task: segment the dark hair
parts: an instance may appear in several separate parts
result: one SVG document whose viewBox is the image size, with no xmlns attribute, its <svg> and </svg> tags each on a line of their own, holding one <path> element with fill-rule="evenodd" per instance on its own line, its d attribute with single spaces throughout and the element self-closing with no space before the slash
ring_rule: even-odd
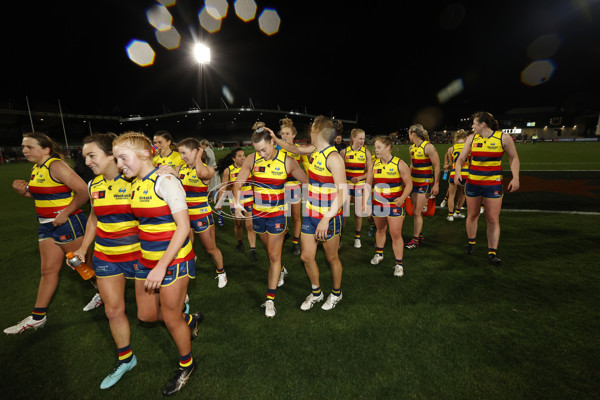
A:
<svg viewBox="0 0 600 400">
<path fill-rule="evenodd" d="M 184 146 L 192 150 L 197 149 L 199 149 L 201 145 L 201 142 L 195 138 L 189 137 L 177 143 L 177 148 L 183 146 Z"/>
<path fill-rule="evenodd" d="M 112 155 L 112 147 L 113 142 L 117 137 L 116 133 L 109 132 L 107 133 L 95 133 L 88 136 L 83 139 L 83 144 L 95 143 L 104 153 L 108 155 Z"/>
<path fill-rule="evenodd" d="M 50 150 L 49 156 L 56 158 L 64 159 L 64 155 L 59 152 L 58 144 L 55 141 L 45 134 L 37 132 L 29 132 L 24 134 L 23 133 L 23 137 L 31 138 L 36 140 L 42 148 L 49 148 Z"/>
<path fill-rule="evenodd" d="M 251 137 L 251 141 L 254 143 L 258 143 L 262 141 L 263 140 L 267 141 L 267 142 L 272 140 L 269 131 L 263 128 L 265 128 L 265 123 L 260 121 L 257 121 L 253 126 L 252 128 L 254 132 L 253 133 Z"/>
<path fill-rule="evenodd" d="M 234 163 L 234 159 L 238 151 L 245 151 L 240 147 L 238 147 L 234 149 L 229 153 L 218 161 L 217 164 L 216 170 L 221 174 L 225 171 L 224 170 Z"/>
<path fill-rule="evenodd" d="M 494 131 L 498 130 L 499 128 L 499 123 L 495 120 L 493 115 L 492 114 L 488 112 L 481 111 L 473 114 L 472 118 L 475 120 L 476 119 L 481 123 L 486 123 L 487 126 Z"/>
<path fill-rule="evenodd" d="M 171 142 L 170 147 L 172 150 L 174 145 L 173 140 L 171 133 L 165 130 L 159 130 L 153 135 L 155 136 L 159 136 L 165 139 L 166 140 Z"/>
</svg>

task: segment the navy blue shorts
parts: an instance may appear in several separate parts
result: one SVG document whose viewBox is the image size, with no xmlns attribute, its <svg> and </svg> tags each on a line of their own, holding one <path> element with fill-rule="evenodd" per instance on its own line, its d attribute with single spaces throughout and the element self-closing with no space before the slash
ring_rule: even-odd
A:
<svg viewBox="0 0 600 400">
<path fill-rule="evenodd" d="M 477 185 L 467 182 L 465 189 L 465 193 L 467 197 L 480 197 L 494 199 L 503 197 L 503 188 L 502 184 L 492 185 Z"/>
<path fill-rule="evenodd" d="M 87 216 L 83 213 L 79 213 L 70 215 L 66 223 L 60 226 L 55 227 L 51 222 L 40 224 L 38 230 L 38 240 L 40 241 L 52 238 L 56 244 L 65 244 L 71 242 L 76 239 L 83 236 L 85 233 L 85 227 L 87 223 Z"/>
<path fill-rule="evenodd" d="M 165 276 L 162 281 L 161 286 L 168 286 L 175 282 L 178 279 L 187 276 L 191 279 L 195 278 L 195 259 L 191 259 L 191 260 L 177 264 L 172 265 L 167 268 Z M 148 275 L 153 269 L 145 267 L 141 264 L 137 262 L 137 268 L 135 272 L 135 280 L 146 280 Z"/>
<path fill-rule="evenodd" d="M 330 219 L 327 235 L 325 240 L 330 240 L 336 235 L 340 235 L 342 228 L 344 220 L 343 215 L 339 215 Z M 301 230 L 302 234 L 306 234 L 315 235 L 317 227 L 321 220 L 317 218 L 308 216 L 304 216 L 302 219 L 302 225 Z"/>
<path fill-rule="evenodd" d="M 280 234 L 284 232 L 287 228 L 287 218 L 285 214 L 273 217 L 263 217 L 253 216 L 253 227 L 254 231 L 258 234 L 266 233 L 273 234 Z"/>
<path fill-rule="evenodd" d="M 430 193 L 431 189 L 431 185 L 429 185 L 417 186 L 413 184 L 413 187 L 411 193 L 423 194 L 427 194 Z"/>
<path fill-rule="evenodd" d="M 136 269 L 138 265 L 138 261 L 116 262 L 118 263 L 104 261 L 94 256 L 93 261 L 94 270 L 97 277 L 109 277 L 123 275 L 127 278 L 135 278 L 136 274 Z"/>
<path fill-rule="evenodd" d="M 404 204 L 402 207 L 398 207 L 392 204 L 384 205 L 372 205 L 372 215 L 375 217 L 406 217 L 406 210 Z"/>
<path fill-rule="evenodd" d="M 214 221 L 213 214 L 211 213 L 206 216 L 202 218 L 198 219 L 190 220 L 191 227 L 194 232 L 197 233 L 201 233 L 205 231 L 214 225 Z"/>
</svg>

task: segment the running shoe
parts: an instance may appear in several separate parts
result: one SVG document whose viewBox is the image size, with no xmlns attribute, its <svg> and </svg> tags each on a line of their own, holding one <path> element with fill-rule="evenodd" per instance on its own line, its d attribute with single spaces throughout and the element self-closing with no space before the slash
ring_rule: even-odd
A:
<svg viewBox="0 0 600 400">
<path fill-rule="evenodd" d="M 293 244 L 292 245 L 292 252 L 295 256 L 299 256 L 301 254 L 301 250 L 299 244 L 295 243 Z"/>
<path fill-rule="evenodd" d="M 201 323 L 202 322 L 204 318 L 202 313 L 198 312 L 195 313 L 191 315 L 193 320 L 191 325 L 190 328 L 191 340 L 193 340 L 198 336 L 199 330 L 199 323 Z"/>
<path fill-rule="evenodd" d="M 445 199 L 440 203 L 440 207 L 442 208 L 446 207 L 447 203 L 447 200 Z"/>
<path fill-rule="evenodd" d="M 500 266 L 501 264 L 501 260 L 497 255 L 492 254 L 488 255 L 488 263 L 494 266 Z"/>
<path fill-rule="evenodd" d="M 5 329 L 4 332 L 6 334 L 19 334 L 26 330 L 32 329 L 36 330 L 42 328 L 45 324 L 47 320 L 46 315 L 40 320 L 34 320 L 32 316 L 30 315 L 15 325 Z"/>
<path fill-rule="evenodd" d="M 419 247 L 420 245 L 420 241 L 413 238 L 404 246 L 408 249 L 415 249 Z"/>
<path fill-rule="evenodd" d="M 222 288 L 226 286 L 228 281 L 227 282 L 227 277 L 226 272 L 222 272 L 224 273 L 219 274 L 214 278 L 217 279 L 218 279 L 218 288 Z"/>
<path fill-rule="evenodd" d="M 126 363 L 119 363 L 113 371 L 107 376 L 103 380 L 100 385 L 100 389 L 106 389 L 111 387 L 117 383 L 121 379 L 124 374 L 134 368 L 137 364 L 137 359 L 134 354 L 131 361 Z"/>
<path fill-rule="evenodd" d="M 396 264 L 394 268 L 394 273 L 392 274 L 396 277 L 401 277 L 404 275 L 403 266 L 398 264 Z"/>
<path fill-rule="evenodd" d="M 327 311 L 332 309 L 336 307 L 336 306 L 341 300 L 343 296 L 341 292 L 340 295 L 336 296 L 332 294 L 330 294 L 324 304 L 322 305 L 322 309 Z"/>
<path fill-rule="evenodd" d="M 197 367 L 196 361 L 194 360 L 191 366 L 187 368 L 179 367 L 175 374 L 169 381 L 163 390 L 163 396 L 169 396 L 174 394 L 181 390 L 184 387 L 192 373 L 194 372 Z"/>
<path fill-rule="evenodd" d="M 358 238 L 357 237 L 354 241 L 354 248 L 361 248 L 361 240 Z"/>
<path fill-rule="evenodd" d="M 99 307 L 103 304 L 103 302 L 99 293 L 96 293 L 92 299 L 90 301 L 83 309 L 83 311 L 89 311 L 95 309 Z"/>
<path fill-rule="evenodd" d="M 274 317 L 276 314 L 276 309 L 274 305 L 274 301 L 272 300 L 268 300 L 263 304 L 260 306 L 265 308 L 265 316 L 269 318 L 274 318 Z"/>
<path fill-rule="evenodd" d="M 278 286 L 279 287 L 283 286 L 285 277 L 288 275 L 288 272 L 284 266 L 281 271 L 279 279 Z"/>
<path fill-rule="evenodd" d="M 469 255 L 473 255 L 474 254 L 475 246 L 474 244 L 468 244 L 465 249 L 465 254 Z"/>
<path fill-rule="evenodd" d="M 252 262 L 256 262 L 258 260 L 256 252 L 254 249 L 251 249 L 250 252 L 250 259 Z"/>
<path fill-rule="evenodd" d="M 307 296 L 305 300 L 301 305 L 300 309 L 306 311 L 310 309 L 317 303 L 322 301 L 324 297 L 323 293 L 321 292 L 319 296 L 316 296 L 312 294 L 312 293 Z"/>
<path fill-rule="evenodd" d="M 465 217 L 465 215 L 458 212 L 455 212 L 454 215 L 454 219 L 464 219 Z"/>
<path fill-rule="evenodd" d="M 370 263 L 373 265 L 378 265 L 383 259 L 384 258 L 383 255 L 379 254 L 375 254 L 371 260 Z"/>
<path fill-rule="evenodd" d="M 235 252 L 238 253 L 243 253 L 245 250 L 243 242 L 239 242 L 236 246 L 235 248 Z"/>
<path fill-rule="evenodd" d="M 449 215 L 446 217 L 447 221 L 452 222 L 454 221 L 454 217 L 453 215 Z"/>
</svg>

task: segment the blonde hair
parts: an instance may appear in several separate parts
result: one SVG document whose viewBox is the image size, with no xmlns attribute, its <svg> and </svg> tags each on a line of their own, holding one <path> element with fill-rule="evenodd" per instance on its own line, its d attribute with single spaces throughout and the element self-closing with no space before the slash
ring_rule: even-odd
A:
<svg viewBox="0 0 600 400">
<path fill-rule="evenodd" d="M 140 132 L 130 131 L 122 134 L 112 141 L 113 148 L 116 146 L 122 146 L 130 149 L 136 153 L 141 159 L 151 158 L 152 150 L 152 143 L 150 139 L 145 135 Z"/>
<path fill-rule="evenodd" d="M 459 140 L 464 139 L 467 137 L 467 132 L 463 129 L 461 129 L 457 131 L 454 136 L 453 141 L 454 144 L 458 143 Z"/>
<path fill-rule="evenodd" d="M 293 123 L 293 121 L 289 118 L 284 118 L 280 120 L 280 133 L 283 128 L 290 128 L 290 129 L 295 137 L 297 134 L 297 130 Z"/>
<path fill-rule="evenodd" d="M 201 139 L 203 140 L 199 141 L 199 146 L 205 147 L 209 147 L 211 148 L 213 147 L 210 142 L 206 139 Z M 187 146 L 189 147 L 187 148 L 193 148 L 191 147 Z"/>
<path fill-rule="evenodd" d="M 413 124 L 409 129 L 409 133 L 413 133 L 418 136 L 421 140 L 428 141 L 429 141 L 429 136 L 427 130 L 426 131 L 422 124 Z"/>
<path fill-rule="evenodd" d="M 350 135 L 351 139 L 351 143 L 352 145 L 353 141 L 356 137 L 357 136 L 362 133 L 363 134 L 365 134 L 365 132 L 363 129 L 357 128 L 353 128 Z"/>
</svg>

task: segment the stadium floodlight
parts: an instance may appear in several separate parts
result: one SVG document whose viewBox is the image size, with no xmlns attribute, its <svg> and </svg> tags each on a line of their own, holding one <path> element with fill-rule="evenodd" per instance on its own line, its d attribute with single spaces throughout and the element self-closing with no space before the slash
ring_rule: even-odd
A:
<svg viewBox="0 0 600 400">
<path fill-rule="evenodd" d="M 210 48 L 205 45 L 200 43 L 196 43 L 194 46 L 193 53 L 196 60 L 201 65 L 210 63 L 211 57 Z"/>
</svg>

